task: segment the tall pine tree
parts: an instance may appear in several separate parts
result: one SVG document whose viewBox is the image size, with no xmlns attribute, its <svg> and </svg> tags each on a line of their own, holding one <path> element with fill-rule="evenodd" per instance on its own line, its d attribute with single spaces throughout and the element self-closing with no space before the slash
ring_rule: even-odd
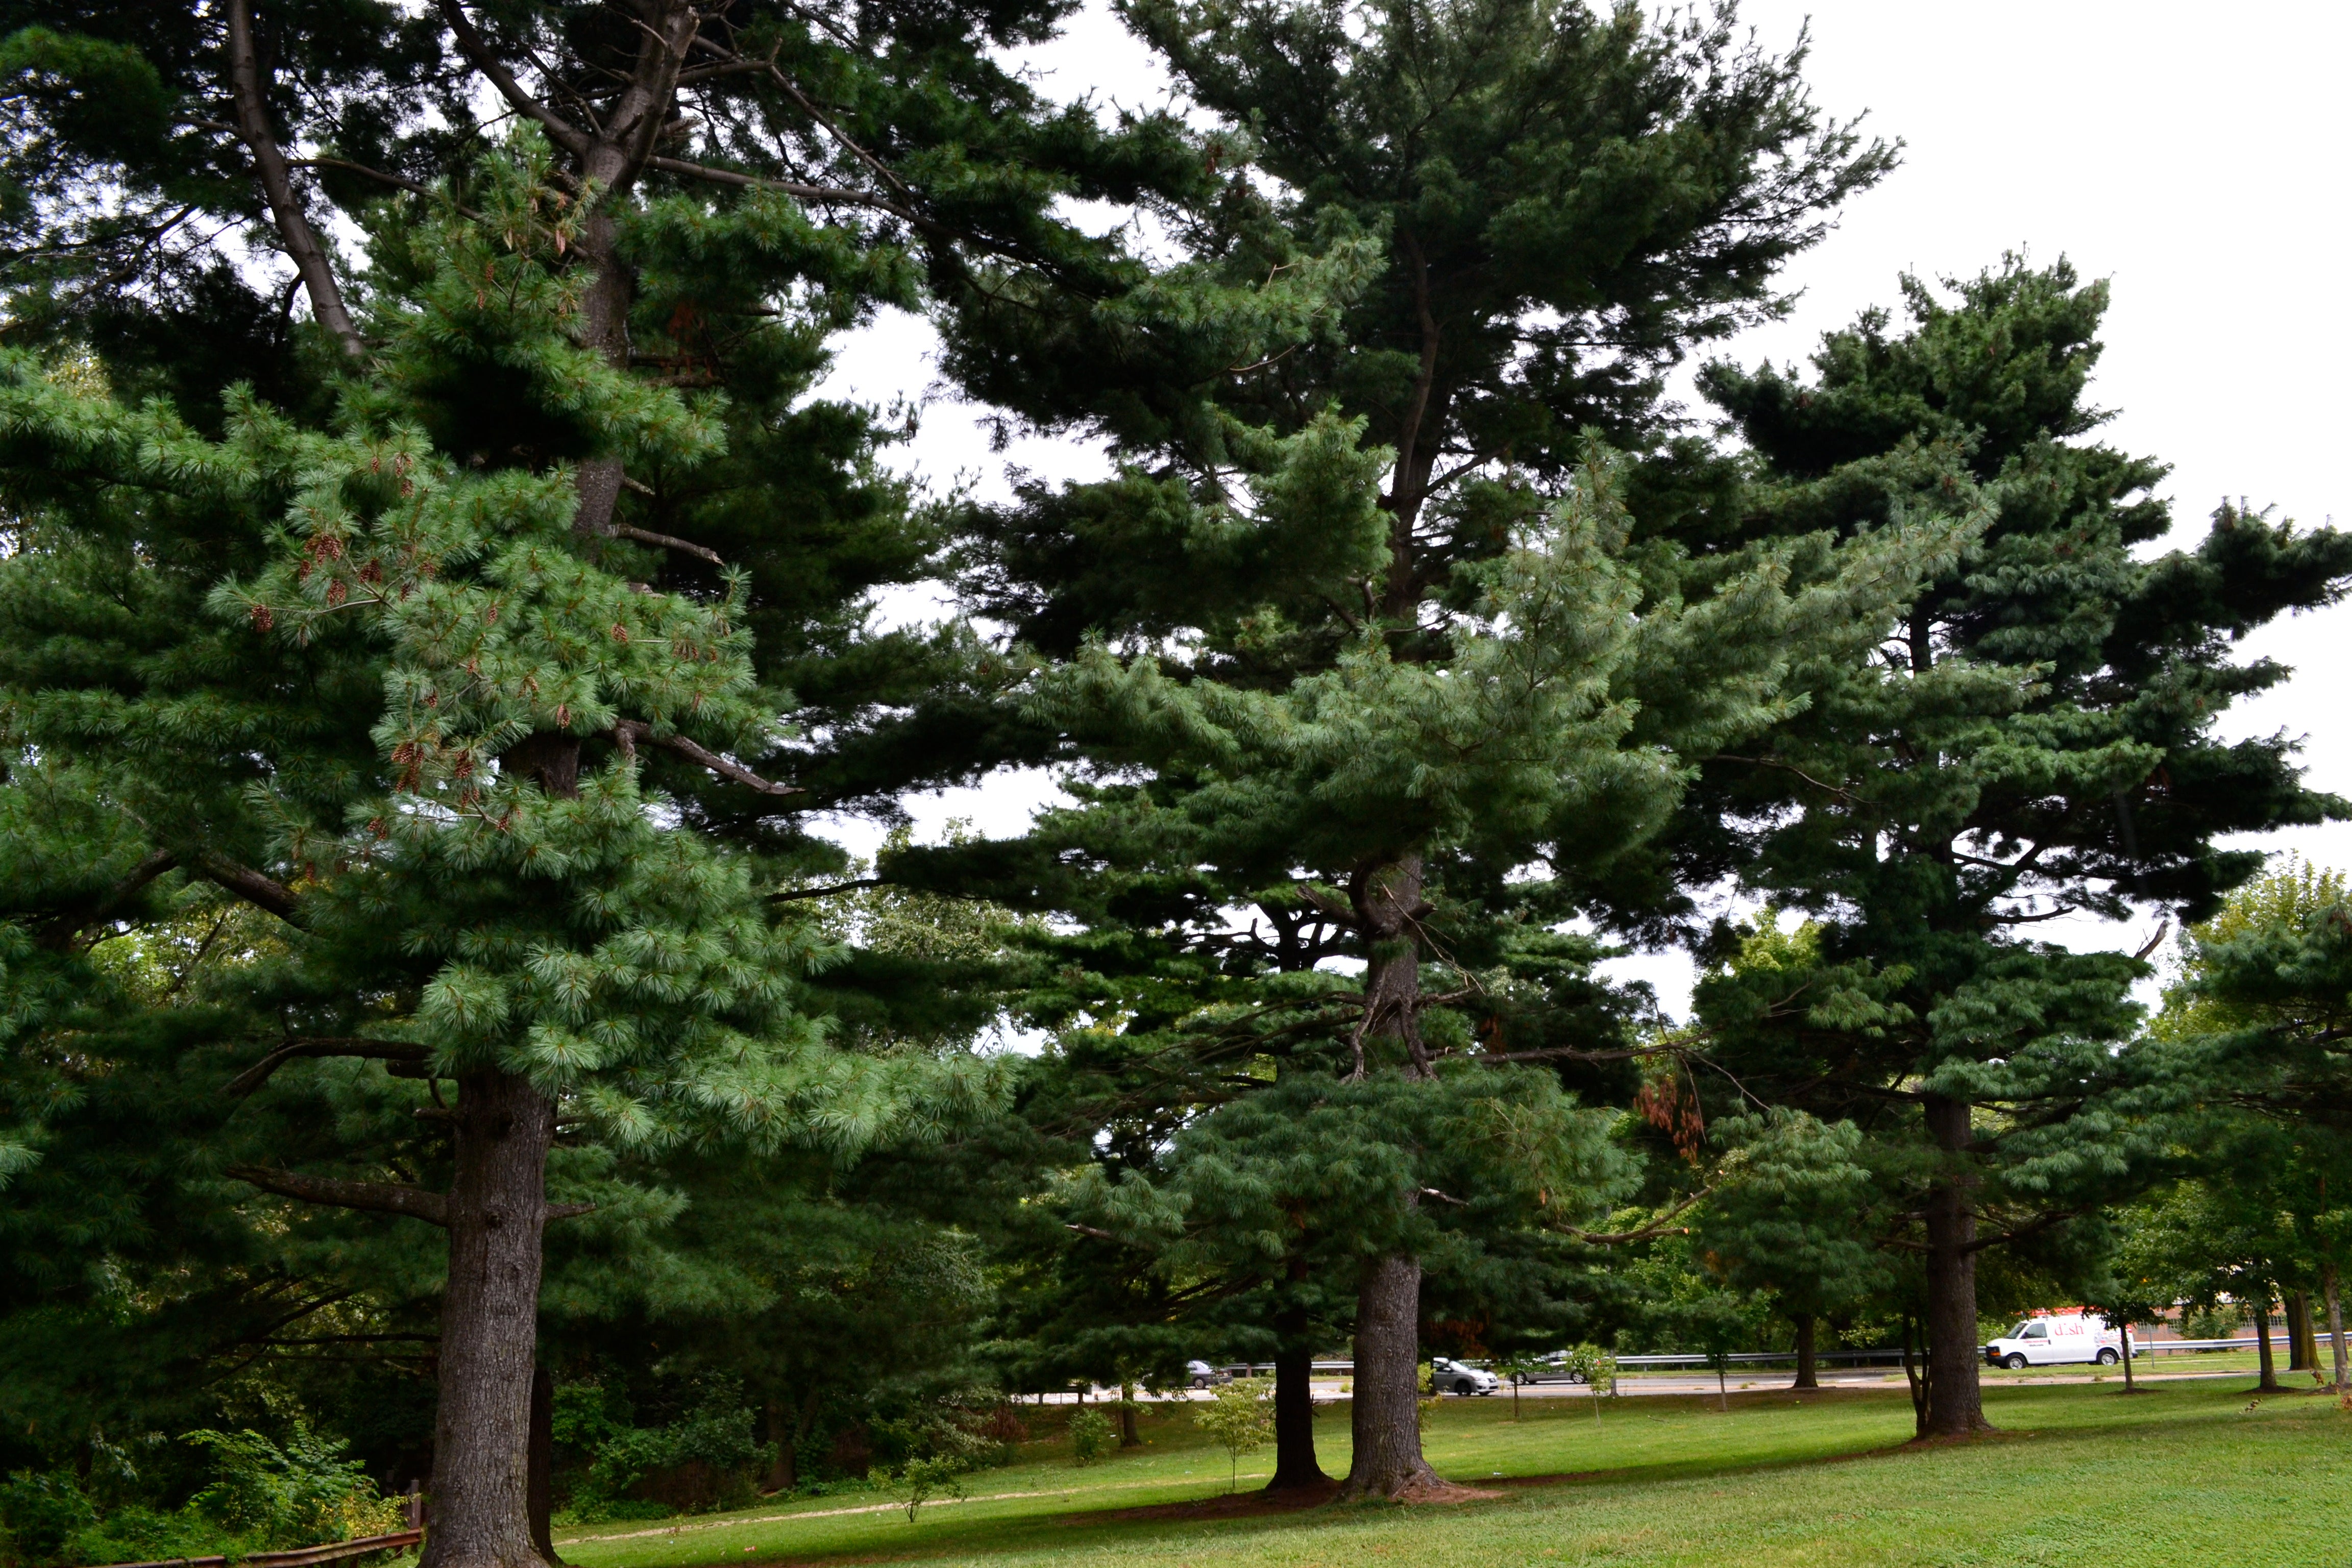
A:
<svg viewBox="0 0 2352 1568">
<path fill-rule="evenodd" d="M 2122 919 L 2137 908 L 2197 921 L 2260 865 L 2260 851 L 2220 847 L 2219 837 L 2326 818 L 2343 804 L 2304 788 L 2285 737 L 2222 742 L 2214 723 L 2230 703 L 2285 679 L 2276 664 L 2231 659 L 2231 642 L 2286 611 L 2330 603 L 2352 582 L 2352 539 L 2224 507 L 2194 548 L 2149 554 L 2171 521 L 2152 491 L 2164 468 L 2090 439 L 2105 416 L 2085 400 L 2106 288 L 2013 260 L 1945 294 L 1906 279 L 1905 331 L 1876 311 L 1825 340 L 1811 376 L 1714 366 L 1705 387 L 1756 455 L 1766 478 L 1741 518 L 1749 539 L 1832 530 L 1859 537 L 1902 519 L 1969 511 L 1988 521 L 1965 553 L 1857 654 L 1800 667 L 1810 706 L 1763 742 L 1710 762 L 1686 808 L 1683 874 L 1693 884 L 1728 875 L 1816 921 L 1805 955 L 1780 966 L 1733 966 L 1701 986 L 1698 1008 L 1717 1056 L 1752 1093 L 1861 1124 L 1902 1145 L 1898 1243 L 1923 1249 L 1930 1382 L 1924 1433 L 1963 1434 L 1980 1426 L 1975 1268 L 1988 1247 L 2063 1245 L 2066 1229 L 2171 1168 L 2162 1110 L 2196 1098 L 2182 1053 L 2135 1040 L 2139 958 L 2036 941 L 2040 922 L 2077 912 Z"/>
<path fill-rule="evenodd" d="M 1241 1005 L 1272 1007 L 1265 1048 L 1289 1071 L 1337 1076 L 1402 1100 L 1380 1125 L 1422 1126 L 1409 1104 L 1472 1055 L 1474 1028 L 1501 1058 L 1562 1045 L 1536 1014 L 1515 1042 L 1480 992 L 1509 947 L 1583 908 L 1620 858 L 1672 811 L 1686 764 L 1765 723 L 1790 651 L 1886 614 L 1930 539 L 1889 532 L 1843 553 L 1822 539 L 1704 556 L 1678 546 L 1692 466 L 1670 461 L 1657 374 L 1690 346 L 1769 310 L 1775 266 L 1819 238 L 1837 201 L 1879 176 L 1891 159 L 1813 108 L 1789 58 L 1742 48 L 1729 16 L 1658 24 L 1571 5 L 1396 1 L 1360 13 L 1332 5 L 1132 5 L 1128 14 L 1200 104 L 1224 119 L 1237 170 L 1213 203 L 1169 209 L 1187 259 L 1155 288 L 1105 301 L 1045 300 L 1016 289 L 957 318 L 950 363 L 974 392 L 1039 425 L 1101 433 L 1122 460 L 1112 481 L 1046 492 L 982 523 L 974 592 L 1058 666 L 1042 679 L 1036 706 L 1105 777 L 1038 837 L 1069 865 L 1150 870 L 1153 883 L 1118 919 L 1181 949 L 1233 952 Z M 1401 1178 L 1358 1270 L 1353 1495 L 1399 1495 L 1431 1484 L 1414 1413 L 1423 1183 Z M 1662 458 L 1631 466 L 1599 451 L 1599 436 Z M 1361 963 L 1360 981 L 1315 972 L 1331 957 Z"/>
</svg>

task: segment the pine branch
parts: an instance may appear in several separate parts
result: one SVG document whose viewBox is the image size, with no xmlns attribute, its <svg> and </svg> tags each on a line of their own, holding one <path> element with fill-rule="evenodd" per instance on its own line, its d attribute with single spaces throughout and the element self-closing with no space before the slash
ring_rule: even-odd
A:
<svg viewBox="0 0 2352 1568">
<path fill-rule="evenodd" d="M 802 788 L 770 781 L 734 762 L 711 752 L 682 735 L 653 736 L 650 726 L 643 721 L 624 720 L 616 723 L 611 732 L 625 756 L 635 757 L 636 742 L 643 740 L 676 752 L 721 776 L 769 795 L 787 795 L 806 793 Z"/>
<path fill-rule="evenodd" d="M 341 169 L 427 198 L 439 199 L 443 194 L 415 180 L 345 159 L 331 157 L 287 159 L 289 167 Z M 460 215 L 472 221 L 484 222 L 480 214 L 458 205 L 452 204 Z"/>
<path fill-rule="evenodd" d="M 159 849 L 152 853 L 97 900 L 79 910 L 65 911 L 43 924 L 36 939 L 37 946 L 58 952 L 69 949 L 82 931 L 110 920 L 154 879 L 178 866 L 177 858 L 171 851 Z"/>
<path fill-rule="evenodd" d="M 725 566 L 724 559 L 709 548 L 677 537 L 625 524 L 605 522 L 594 531 L 609 537 L 620 537 L 690 554 L 716 565 Z M 633 483 L 624 479 L 625 487 Z"/>
<path fill-rule="evenodd" d="M 347 355 L 355 359 L 363 356 L 366 347 L 345 306 L 321 246 L 297 201 L 289 167 L 269 124 L 259 62 L 252 34 L 250 0 L 228 0 L 227 17 L 232 86 L 239 133 L 250 151 L 279 237 L 310 297 L 315 319 L 334 336 Z"/>
<path fill-rule="evenodd" d="M 436 7 L 457 39 L 462 53 L 515 110 L 541 125 L 556 143 L 575 157 L 584 157 L 590 144 L 590 137 L 526 91 L 475 27 L 460 0 L 436 0 Z"/>
<path fill-rule="evenodd" d="M 449 1222 L 447 1194 L 407 1185 L 307 1175 L 271 1168 L 240 1165 L 228 1167 L 225 1173 L 264 1191 L 313 1204 L 410 1216 L 446 1228 Z"/>
<path fill-rule="evenodd" d="M 354 1058 L 422 1063 L 431 1058 L 427 1047 L 353 1037 L 312 1037 L 292 1042 L 268 1052 L 261 1060 L 226 1085 L 222 1092 L 232 1098 L 247 1098 L 286 1063 L 299 1058 Z"/>
<path fill-rule="evenodd" d="M 243 866 L 215 852 L 206 851 L 198 856 L 193 869 L 199 875 L 267 911 L 292 922 L 302 902 L 299 894 L 260 872 Z"/>
<path fill-rule="evenodd" d="M 1611 1246 L 1647 1240 L 1681 1229 L 1674 1223 L 1717 1189 L 1711 1184 L 1688 1197 L 1648 1226 L 1635 1230 L 1618 1233 L 1591 1233 L 1572 1226 L 1556 1225 L 1551 1227 L 1589 1245 Z"/>
<path fill-rule="evenodd" d="M 886 885 L 883 879 L 866 878 L 807 889 L 787 890 L 771 893 L 768 897 L 771 902 L 793 901 L 824 897 Z"/>
</svg>

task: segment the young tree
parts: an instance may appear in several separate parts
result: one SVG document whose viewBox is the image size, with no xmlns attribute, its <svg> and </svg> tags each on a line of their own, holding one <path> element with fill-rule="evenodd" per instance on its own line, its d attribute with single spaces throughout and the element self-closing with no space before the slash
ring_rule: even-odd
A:
<svg viewBox="0 0 2352 1568">
<path fill-rule="evenodd" d="M 1239 1378 L 1213 1389 L 1209 1403 L 1193 1406 L 1194 1421 L 1229 1453 L 1229 1492 L 1234 1484 L 1239 1456 L 1259 1450 L 1273 1433 L 1272 1390 L 1269 1380 L 1262 1378 Z"/>
<path fill-rule="evenodd" d="M 2231 662 L 2228 641 L 2288 610 L 2332 602 L 2352 576 L 2352 540 L 2225 508 L 2195 549 L 2143 556 L 2169 520 L 2149 491 L 2163 469 L 2086 439 L 2104 417 L 2084 401 L 2105 287 L 2011 261 L 1943 295 L 1906 280 L 1907 331 L 1876 312 L 1825 341 L 1811 377 L 1714 367 L 1705 384 L 1772 479 L 1742 521 L 1750 537 L 1825 527 L 1864 534 L 1895 518 L 1974 509 L 1990 514 L 1984 532 L 1857 657 L 1809 665 L 1796 678 L 1811 704 L 1764 743 L 1712 760 L 1688 803 L 1681 868 L 1692 883 L 1727 874 L 1816 920 L 1818 958 L 1778 973 L 1726 971 L 1701 989 L 1717 1057 L 1755 1094 L 1862 1124 L 1892 1150 L 1912 1144 L 1894 1210 L 1920 1216 L 1903 1241 L 1924 1248 L 1934 1435 L 1979 1429 L 1975 1268 L 1983 1249 L 2042 1238 L 2173 1170 L 2173 1146 L 2149 1112 L 2194 1098 L 2180 1051 L 2134 1037 L 2129 986 L 2145 969 L 2126 953 L 2077 953 L 2032 939 L 2035 923 L 2078 910 L 2121 918 L 2137 904 L 2199 920 L 2259 865 L 2256 852 L 2220 848 L 2218 836 L 2325 817 L 2339 804 L 2301 787 L 2287 740 L 2220 741 L 2214 719 L 2231 700 L 2284 679 L 2274 664 Z"/>
<path fill-rule="evenodd" d="M 1719 1121 L 1712 1131 L 1717 1138 L 1748 1143 L 1736 1181 L 1704 1208 L 1698 1231 L 1702 1253 L 1738 1291 L 1767 1292 L 1777 1313 L 1789 1321 L 1794 1332 L 1797 1366 L 1792 1388 L 1818 1388 L 1816 1338 L 1820 1320 L 1854 1308 L 1885 1282 L 1883 1254 L 1877 1244 L 1873 1175 L 1862 1163 L 1863 1135 L 1852 1122 L 1826 1126 L 1802 1115 L 1778 1110 L 1766 1116 Z"/>
</svg>

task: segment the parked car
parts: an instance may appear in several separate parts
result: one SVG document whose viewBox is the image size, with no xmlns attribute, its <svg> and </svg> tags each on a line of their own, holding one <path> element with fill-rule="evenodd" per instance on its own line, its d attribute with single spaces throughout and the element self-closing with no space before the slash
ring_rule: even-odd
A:
<svg viewBox="0 0 2352 1568">
<path fill-rule="evenodd" d="M 1444 1357 L 1433 1357 L 1431 1362 L 1433 1391 L 1441 1394 L 1449 1393 L 1464 1396 L 1494 1394 L 1499 1386 L 1499 1380 L 1494 1373 Z"/>
<path fill-rule="evenodd" d="M 1196 1359 L 1188 1362 L 1187 1370 L 1191 1386 L 1195 1389 L 1204 1389 L 1233 1381 L 1233 1373 L 1218 1369 L 1204 1361 Z"/>
<path fill-rule="evenodd" d="M 2078 1313 L 2041 1314 L 2020 1321 L 2009 1333 L 1990 1342 L 1983 1348 L 1987 1365 L 2017 1370 L 2034 1365 L 2081 1364 L 2116 1365 L 2121 1361 L 2123 1340 L 2121 1332 L 2097 1315 Z"/>
</svg>

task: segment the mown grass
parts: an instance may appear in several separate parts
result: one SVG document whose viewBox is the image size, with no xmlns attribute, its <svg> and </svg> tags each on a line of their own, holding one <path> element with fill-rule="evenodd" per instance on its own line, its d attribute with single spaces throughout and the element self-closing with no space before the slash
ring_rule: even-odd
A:
<svg viewBox="0 0 2352 1568">
<path fill-rule="evenodd" d="M 1635 1568 L 1728 1563 L 1857 1568 L 1875 1564 L 2335 1565 L 2352 1561 L 2352 1519 L 2340 1500 L 2352 1479 L 2352 1420 L 2324 1397 L 2273 1395 L 2249 1412 L 2242 1384 L 2163 1384 L 2126 1399 L 2116 1385 L 1990 1388 L 1987 1406 L 2002 1435 L 1971 1444 L 1909 1447 L 1910 1408 L 1901 1393 L 1747 1394 L 1721 1415 L 1709 1398 L 1644 1397 L 1619 1402 L 1597 1423 L 1584 1401 L 1528 1401 L 1515 1424 L 1507 1401 L 1448 1402 L 1433 1417 L 1428 1451 L 1450 1478 L 1501 1495 L 1453 1505 L 1335 1507 L 1253 1516 L 1220 1503 L 1227 1465 L 1175 1409 L 1148 1422 L 1149 1447 L 1079 1470 L 1058 1441 L 1031 1444 L 1019 1465 L 970 1478 L 971 1501 L 926 1507 L 912 1525 L 902 1511 L 840 1512 L 885 1503 L 881 1496 L 812 1500 L 646 1534 L 624 1526 L 562 1541 L 564 1557 L 583 1568 L 654 1568 L 898 1561 L 1001 1568 L 1107 1563 L 1157 1568 L 1213 1563 L 1260 1568 L 1360 1568 L 1391 1563 L 1476 1568 L 1560 1563 Z M 1324 1412 L 1318 1432 L 1327 1469 L 1346 1466 L 1346 1415 L 1341 1406 Z M 1242 1467 L 1244 1489 L 1266 1475 L 1263 1457 Z"/>
</svg>

